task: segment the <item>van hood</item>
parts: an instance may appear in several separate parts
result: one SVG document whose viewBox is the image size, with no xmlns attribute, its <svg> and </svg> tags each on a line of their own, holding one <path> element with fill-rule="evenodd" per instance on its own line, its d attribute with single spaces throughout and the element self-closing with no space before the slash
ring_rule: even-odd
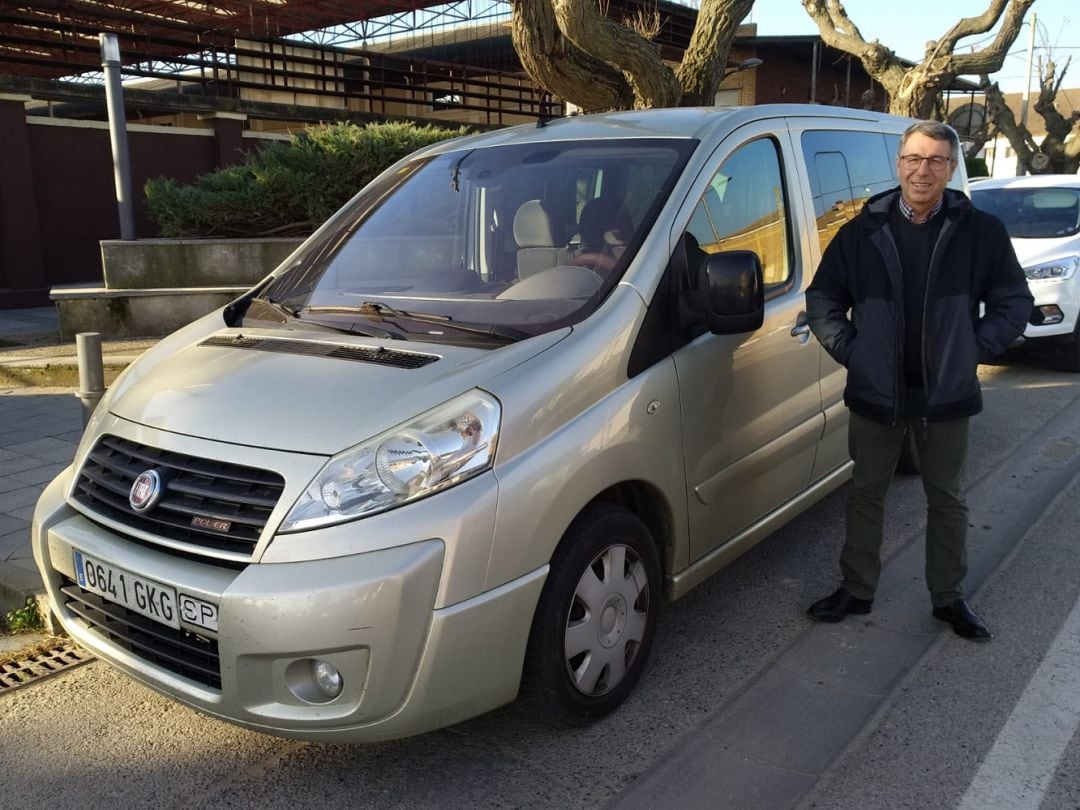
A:
<svg viewBox="0 0 1080 810">
<path fill-rule="evenodd" d="M 106 406 L 116 416 L 154 429 L 236 444 L 303 453 L 333 455 L 401 423 L 533 357 L 563 339 L 571 330 L 567 327 L 493 350 L 312 332 L 247 329 L 209 330 L 180 345 L 170 340 L 144 354 L 111 388 Z"/>
</svg>

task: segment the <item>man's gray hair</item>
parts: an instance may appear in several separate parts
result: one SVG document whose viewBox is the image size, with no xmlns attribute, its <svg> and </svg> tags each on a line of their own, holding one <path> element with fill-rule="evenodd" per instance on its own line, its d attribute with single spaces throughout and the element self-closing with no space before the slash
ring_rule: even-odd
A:
<svg viewBox="0 0 1080 810">
<path fill-rule="evenodd" d="M 910 136 L 917 133 L 936 140 L 949 142 L 951 149 L 951 159 L 958 162 L 961 152 L 961 148 L 958 134 L 952 127 L 937 121 L 927 120 L 918 122 L 908 127 L 904 132 L 898 147 L 897 155 L 898 159 L 903 152 L 904 147 Z"/>
</svg>

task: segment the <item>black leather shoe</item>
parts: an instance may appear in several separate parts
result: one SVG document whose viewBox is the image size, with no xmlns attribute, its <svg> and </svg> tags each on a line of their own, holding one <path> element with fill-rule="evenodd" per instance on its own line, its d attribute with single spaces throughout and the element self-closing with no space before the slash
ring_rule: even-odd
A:
<svg viewBox="0 0 1080 810">
<path fill-rule="evenodd" d="M 859 599 L 853 596 L 845 588 L 840 588 L 831 595 L 820 600 L 811 605 L 807 612 L 809 616 L 819 621 L 831 623 L 840 622 L 847 614 L 854 614 L 861 615 L 870 613 L 874 600 Z"/>
<path fill-rule="evenodd" d="M 932 612 L 934 617 L 942 621 L 949 622 L 956 634 L 964 638 L 979 641 L 989 640 L 992 636 L 983 620 L 971 608 L 963 598 L 954 600 L 949 606 L 934 607 Z"/>
</svg>

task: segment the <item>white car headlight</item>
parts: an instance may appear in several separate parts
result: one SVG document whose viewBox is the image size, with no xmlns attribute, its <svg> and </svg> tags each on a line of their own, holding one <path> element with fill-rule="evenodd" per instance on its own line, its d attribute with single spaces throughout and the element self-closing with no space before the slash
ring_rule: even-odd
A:
<svg viewBox="0 0 1080 810">
<path fill-rule="evenodd" d="M 1067 280 L 1074 275 L 1080 262 L 1080 257 L 1074 256 L 1059 259 L 1023 269 L 1028 281 L 1041 280 Z"/>
<path fill-rule="evenodd" d="M 403 424 L 331 458 L 297 501 L 279 528 L 283 532 L 300 531 L 343 522 L 387 510 L 452 486 L 491 467 L 501 420 L 501 405 L 492 395 L 473 389 Z"/>
</svg>

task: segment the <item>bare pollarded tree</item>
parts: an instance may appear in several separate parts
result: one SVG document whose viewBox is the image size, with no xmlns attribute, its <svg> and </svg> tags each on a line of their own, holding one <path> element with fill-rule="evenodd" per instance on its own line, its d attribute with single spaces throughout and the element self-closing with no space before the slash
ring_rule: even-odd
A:
<svg viewBox="0 0 1080 810">
<path fill-rule="evenodd" d="M 867 42 L 849 17 L 839 0 L 802 0 L 804 8 L 817 25 L 825 44 L 859 58 L 868 74 L 885 88 L 889 96 L 889 112 L 921 119 L 932 118 L 941 93 L 957 76 L 989 74 L 1000 70 L 1009 49 L 1019 33 L 1024 16 L 1035 0 L 993 0 L 981 15 L 960 19 L 939 39 L 927 42 L 922 61 L 913 66 L 907 65 L 891 50 L 877 40 Z M 991 42 L 981 49 L 963 53 L 957 52 L 960 39 L 985 34 L 1001 22 L 1001 26 Z"/>
<path fill-rule="evenodd" d="M 1034 105 L 1035 112 L 1044 119 L 1046 134 L 1041 143 L 1037 142 L 1026 125 L 1017 122 L 1012 111 L 1006 104 L 996 83 L 992 84 L 986 75 L 981 76 L 989 114 L 998 132 L 1006 137 L 1016 154 L 1018 163 L 1029 173 L 1075 174 L 1080 168 L 1080 111 L 1063 112 L 1058 109 L 1057 97 L 1071 61 L 1071 56 L 1057 75 L 1054 60 L 1039 61 L 1039 93 Z"/>
<path fill-rule="evenodd" d="M 521 62 L 532 79 L 546 90 L 588 112 L 622 109 L 712 104 L 724 72 L 727 55 L 739 23 L 749 13 L 754 0 L 701 0 L 697 21 L 688 47 L 679 66 L 672 68 L 661 57 L 658 47 L 651 40 L 664 24 L 655 9 L 620 23 L 607 17 L 598 0 L 512 0 L 512 38 Z"/>
</svg>

